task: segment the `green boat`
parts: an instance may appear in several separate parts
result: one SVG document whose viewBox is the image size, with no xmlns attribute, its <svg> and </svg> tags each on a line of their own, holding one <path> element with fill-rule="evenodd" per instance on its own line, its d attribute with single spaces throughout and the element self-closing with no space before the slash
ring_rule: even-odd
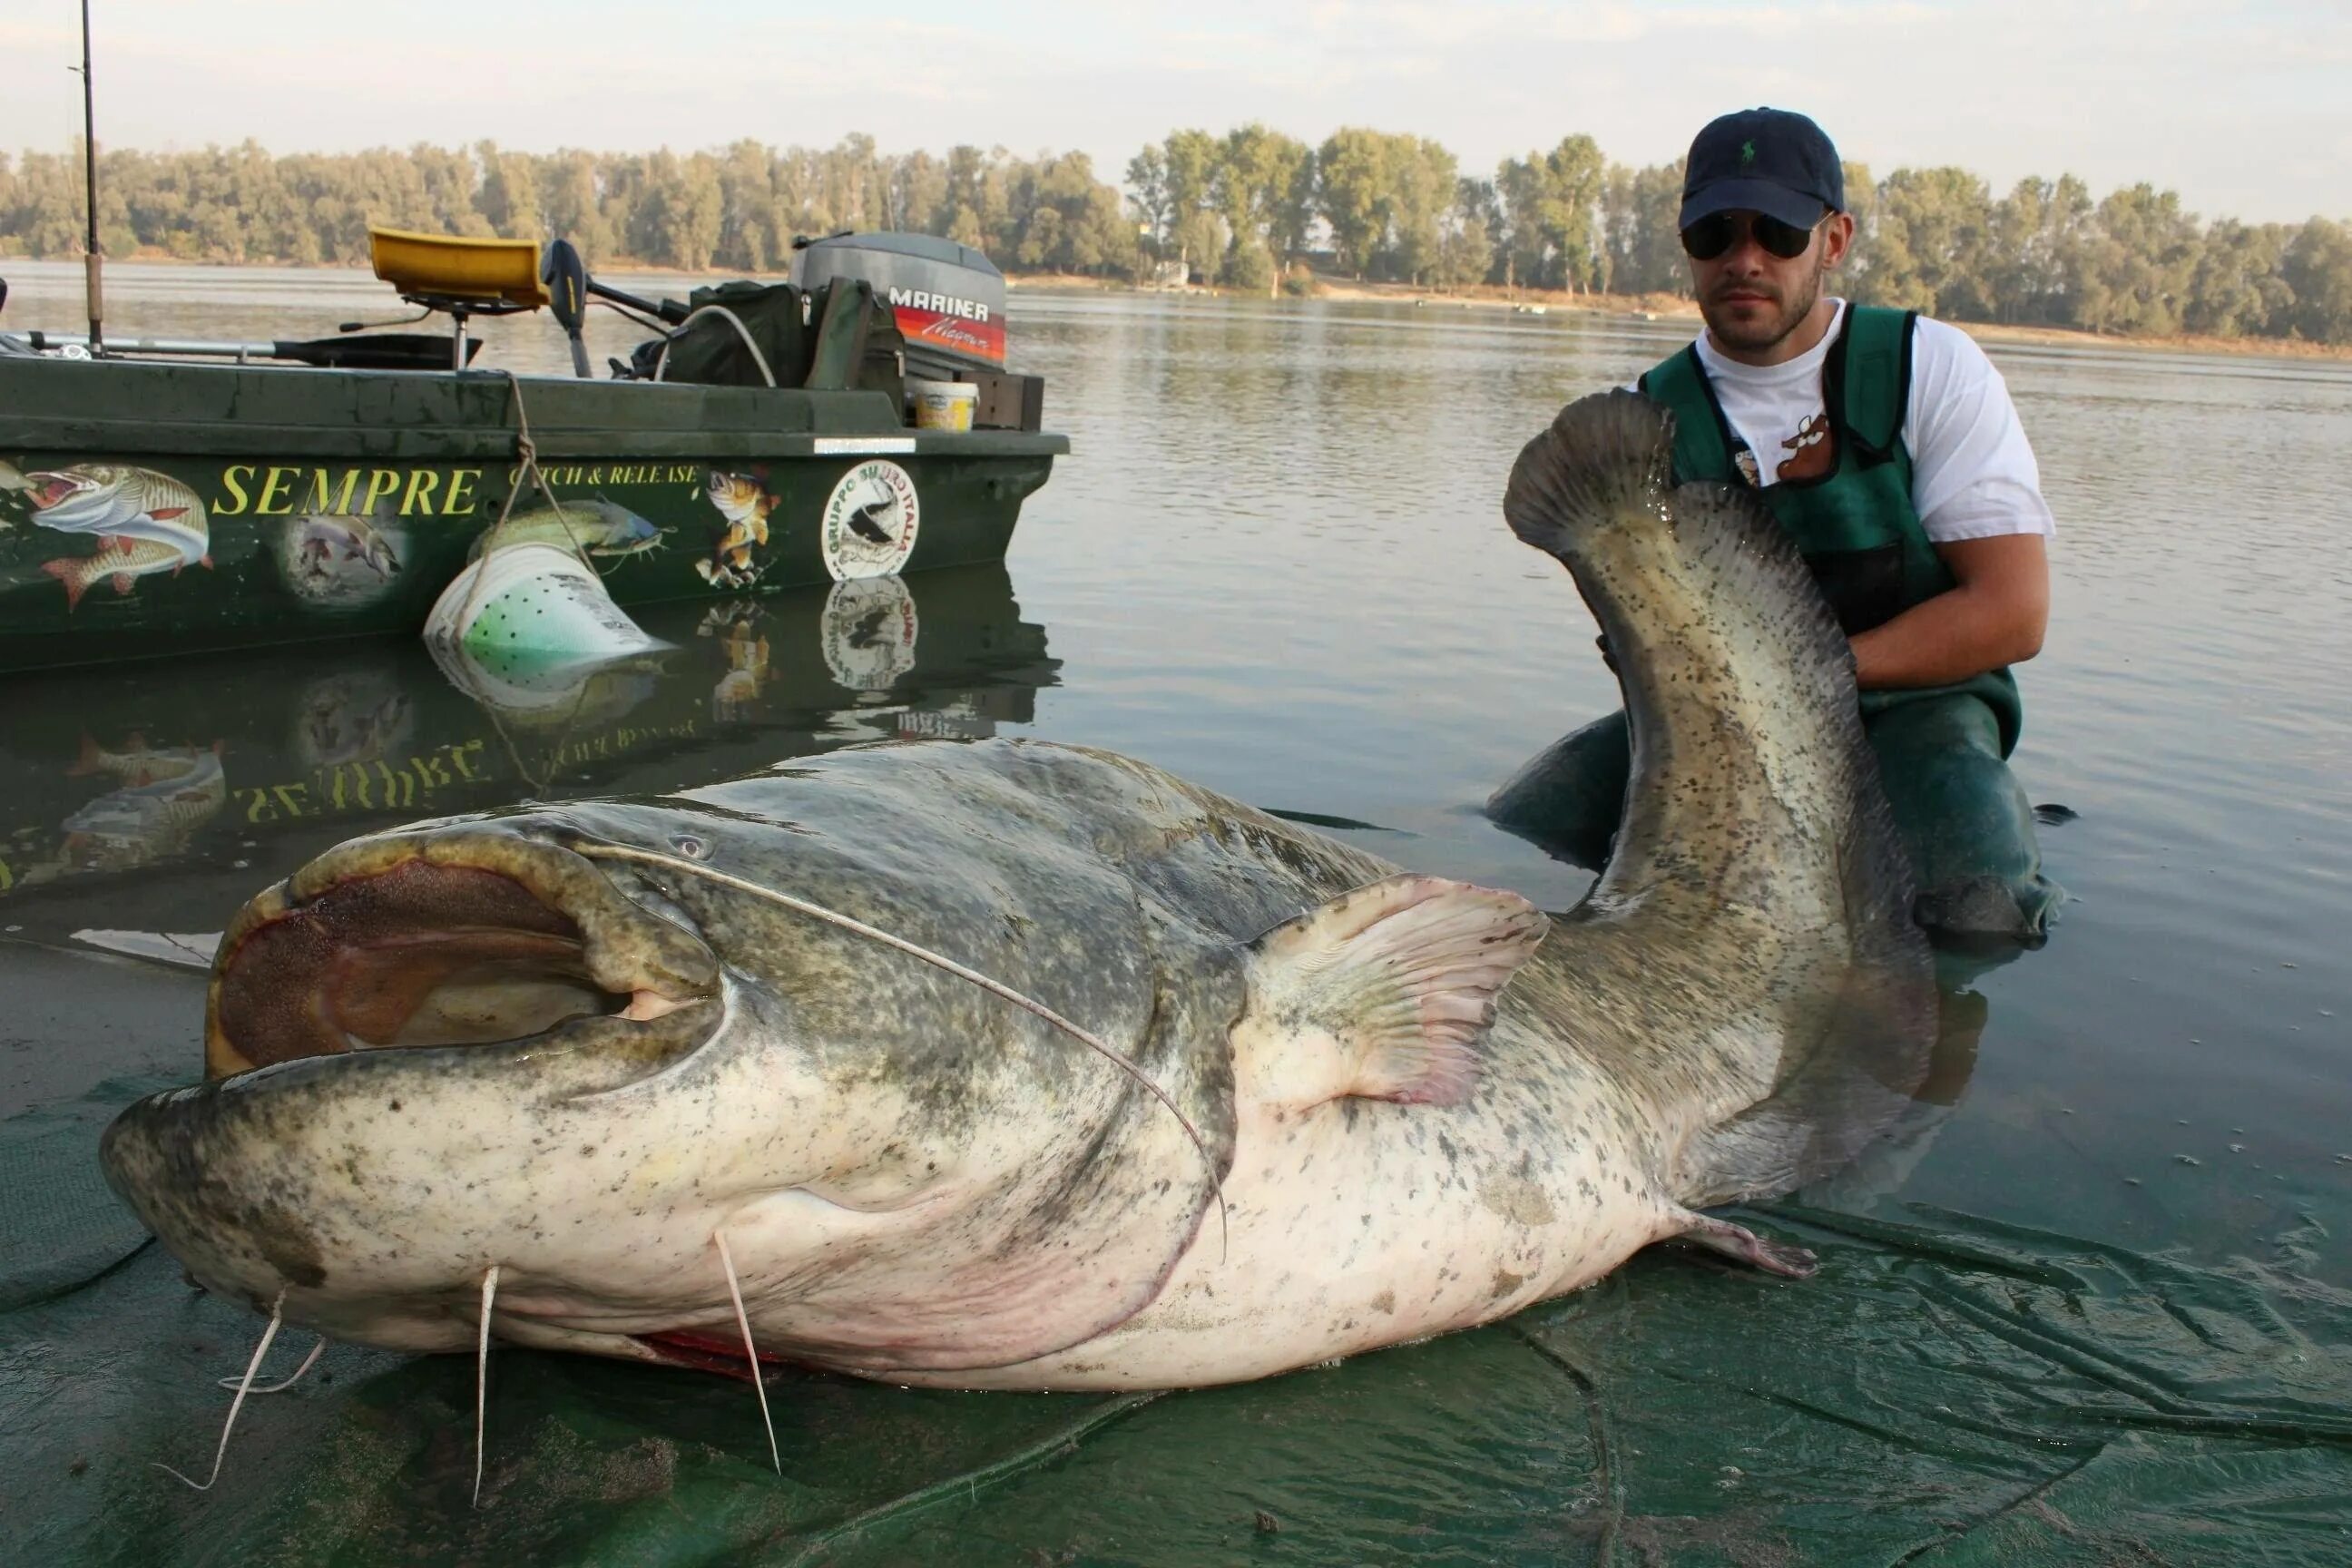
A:
<svg viewBox="0 0 2352 1568">
<path fill-rule="evenodd" d="M 0 671 L 422 629 L 437 596 L 487 543 L 552 542 L 584 559 L 619 605 L 749 595 L 1003 559 L 1024 499 L 1045 483 L 1067 438 L 1041 430 L 1042 383 L 1003 373 L 1003 278 L 978 251 L 925 236 L 846 234 L 803 246 L 790 280 L 698 288 L 687 301 L 641 300 L 589 279 L 568 243 L 458 239 L 374 230 L 375 269 L 404 300 L 451 319 L 451 335 L 362 331 L 302 342 L 106 342 L 47 332 L 0 332 Z M 572 378 L 477 369 L 468 318 L 549 308 L 571 340 Z M 654 334 L 607 378 L 591 377 L 580 326 L 591 302 L 620 309 Z"/>
</svg>

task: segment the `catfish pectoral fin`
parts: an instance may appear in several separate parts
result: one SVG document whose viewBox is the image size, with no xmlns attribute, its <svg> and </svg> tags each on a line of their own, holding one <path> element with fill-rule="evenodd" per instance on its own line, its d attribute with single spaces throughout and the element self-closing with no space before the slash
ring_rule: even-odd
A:
<svg viewBox="0 0 2352 1568">
<path fill-rule="evenodd" d="M 1264 932 L 1248 945 L 1250 1003 L 1234 1035 L 1237 1064 L 1244 1061 L 1261 1101 L 1301 1108 L 1344 1096 L 1455 1105 L 1467 1098 L 1477 1070 L 1476 1042 L 1494 1017 L 1496 997 L 1544 937 L 1548 919 L 1517 894 L 1433 877 L 1402 874 L 1356 889 Z"/>
</svg>

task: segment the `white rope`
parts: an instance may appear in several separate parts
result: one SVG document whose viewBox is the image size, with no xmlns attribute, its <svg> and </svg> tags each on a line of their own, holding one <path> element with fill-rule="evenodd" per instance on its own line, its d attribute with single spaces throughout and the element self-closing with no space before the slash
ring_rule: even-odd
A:
<svg viewBox="0 0 2352 1568">
<path fill-rule="evenodd" d="M 460 637 L 478 610 L 487 577 L 487 563 L 528 484 L 536 488 L 548 502 L 575 557 L 591 572 L 603 575 L 539 466 L 520 379 L 512 370 L 502 371 L 511 391 L 518 425 L 517 470 L 498 518 L 478 540 L 470 569 L 475 573 L 462 608 L 454 624 Z"/>
</svg>

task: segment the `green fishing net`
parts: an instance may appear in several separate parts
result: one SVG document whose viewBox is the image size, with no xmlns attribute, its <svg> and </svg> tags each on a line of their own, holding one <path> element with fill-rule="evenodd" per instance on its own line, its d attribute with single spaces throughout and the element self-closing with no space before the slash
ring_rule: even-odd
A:
<svg viewBox="0 0 2352 1568">
<path fill-rule="evenodd" d="M 1901 1148 L 1881 1156 L 1879 1200 L 1865 1178 L 1739 1216 L 1821 1254 L 1814 1279 L 1773 1279 L 1685 1247 L 1653 1248 L 1593 1289 L 1493 1326 L 1239 1387 L 1129 1396 L 937 1393 L 787 1371 L 767 1384 L 783 1473 L 772 1469 L 751 1387 L 741 1380 L 494 1347 L 481 1497 L 474 1503 L 473 1363 L 332 1346 L 294 1389 L 246 1401 L 216 1486 L 196 1492 L 155 1467 L 205 1478 L 232 1393 L 264 1325 L 246 1308 L 194 1289 L 104 1188 L 94 1160 L 98 1131 L 121 1104 L 178 1079 L 203 977 L 59 956 L 38 991 L 73 1003 L 38 1038 L 154 1065 L 33 1104 L 0 1125 L 0 1514 L 11 1563 L 1146 1564 L 2330 1564 L 2352 1563 L 2352 1299 L 2332 1249 L 2347 1205 L 2271 1235 L 2144 1251 L 1900 1200 Z M 264 1383 L 290 1373 L 314 1341 L 289 1328 L 271 1350 Z M 2084 1230 L 2116 1229 L 2093 1205 Z"/>
</svg>

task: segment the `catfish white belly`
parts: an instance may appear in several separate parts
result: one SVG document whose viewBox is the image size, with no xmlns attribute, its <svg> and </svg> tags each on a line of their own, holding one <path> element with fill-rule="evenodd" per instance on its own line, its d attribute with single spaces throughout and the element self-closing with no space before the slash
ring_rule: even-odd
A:
<svg viewBox="0 0 2352 1568">
<path fill-rule="evenodd" d="M 1472 1115 L 1345 1100 L 1298 1112 L 1244 1111 L 1225 1189 L 1232 1224 L 1228 1237 L 1211 1217 L 1154 1302 L 1113 1331 L 1064 1353 L 1013 1367 L 925 1380 L 973 1387 L 1150 1388 L 1202 1385 L 1244 1380 L 1486 1322 L 1598 1279 L 1648 1242 L 1685 1228 L 1686 1219 L 1632 1180 L 1633 1149 L 1593 1143 L 1539 1155 L 1503 1145 L 1467 1167 L 1460 1156 L 1496 1132 Z"/>
</svg>

